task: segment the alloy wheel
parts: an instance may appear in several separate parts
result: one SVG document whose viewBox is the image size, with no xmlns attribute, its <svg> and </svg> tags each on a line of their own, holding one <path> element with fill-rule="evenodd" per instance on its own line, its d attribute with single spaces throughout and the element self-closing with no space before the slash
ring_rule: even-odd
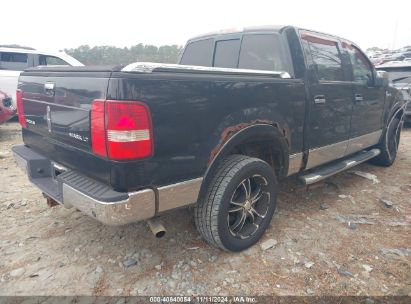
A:
<svg viewBox="0 0 411 304">
<path fill-rule="evenodd" d="M 229 230 L 232 236 L 242 239 L 246 239 L 254 235 L 257 231 L 260 224 L 266 216 L 269 209 L 270 199 L 270 193 L 267 189 L 268 185 L 267 179 L 262 176 L 257 174 L 245 179 L 238 185 L 233 194 L 230 201 L 230 206 L 227 217 L 227 222 Z"/>
</svg>

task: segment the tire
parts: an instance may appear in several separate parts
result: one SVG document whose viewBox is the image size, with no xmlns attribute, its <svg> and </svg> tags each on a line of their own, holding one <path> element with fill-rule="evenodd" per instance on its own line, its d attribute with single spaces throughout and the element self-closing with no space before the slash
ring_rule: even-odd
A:
<svg viewBox="0 0 411 304">
<path fill-rule="evenodd" d="M 392 165 L 396 159 L 400 138 L 401 129 L 402 125 L 400 119 L 395 116 L 390 122 L 387 128 L 383 138 L 381 142 L 377 147 L 381 150 L 381 153 L 376 157 L 370 160 L 370 162 L 376 165 L 383 166 L 387 167 Z"/>
<path fill-rule="evenodd" d="M 199 199 L 195 208 L 195 222 L 197 229 L 205 241 L 211 245 L 226 251 L 241 251 L 255 244 L 261 237 L 269 225 L 275 210 L 278 188 L 276 177 L 272 168 L 265 162 L 259 159 L 241 155 L 231 155 L 222 161 L 211 181 L 207 186 L 204 196 Z"/>
</svg>

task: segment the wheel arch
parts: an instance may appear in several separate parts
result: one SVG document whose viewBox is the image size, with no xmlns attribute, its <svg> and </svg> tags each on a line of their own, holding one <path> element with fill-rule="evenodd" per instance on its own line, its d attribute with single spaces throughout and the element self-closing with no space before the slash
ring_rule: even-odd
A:
<svg viewBox="0 0 411 304">
<path fill-rule="evenodd" d="M 289 144 L 286 138 L 280 131 L 277 125 L 265 123 L 258 123 L 243 127 L 236 131 L 228 134 L 225 140 L 221 142 L 211 151 L 208 166 L 204 175 L 202 184 L 200 190 L 199 197 L 202 197 L 212 177 L 217 170 L 222 160 L 227 156 L 233 154 L 240 154 L 258 158 L 268 162 L 279 178 L 287 176 L 289 161 Z"/>
</svg>

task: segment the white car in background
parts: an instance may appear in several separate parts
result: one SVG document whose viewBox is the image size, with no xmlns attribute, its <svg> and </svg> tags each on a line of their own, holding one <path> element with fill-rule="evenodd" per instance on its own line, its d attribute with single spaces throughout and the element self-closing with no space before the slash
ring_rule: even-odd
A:
<svg viewBox="0 0 411 304">
<path fill-rule="evenodd" d="M 44 52 L 36 50 L 14 48 L 0 47 L 0 90 L 4 92 L 12 98 L 12 104 L 15 110 L 16 108 L 16 92 L 20 73 L 27 68 L 39 66 L 83 66 L 83 64 L 64 52 Z"/>
<path fill-rule="evenodd" d="M 411 124 L 411 61 L 393 61 L 389 62 L 383 64 L 376 67 L 377 70 L 382 70 L 387 72 L 389 79 L 394 87 L 400 89 L 403 94 L 404 98 L 407 102 L 405 110 L 405 114 L 404 121 Z"/>
</svg>

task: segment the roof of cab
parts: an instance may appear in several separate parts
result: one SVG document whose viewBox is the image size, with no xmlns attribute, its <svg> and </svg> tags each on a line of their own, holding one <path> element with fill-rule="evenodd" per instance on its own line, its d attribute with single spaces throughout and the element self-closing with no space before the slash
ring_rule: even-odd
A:
<svg viewBox="0 0 411 304">
<path fill-rule="evenodd" d="M 330 36 L 343 40 L 354 45 L 357 45 L 348 39 L 324 32 L 299 27 L 291 25 L 263 25 L 261 26 L 251 26 L 238 29 L 228 29 L 217 31 L 207 33 L 190 38 L 187 42 L 188 43 L 198 40 L 232 34 L 246 33 L 255 32 L 280 32 L 287 28 L 292 28 L 297 31 L 302 30 L 308 31 L 312 33 Z"/>
<path fill-rule="evenodd" d="M 215 31 L 203 34 L 193 37 L 188 40 L 189 42 L 195 40 L 218 36 L 221 35 L 221 36 L 229 34 L 243 33 L 252 32 L 262 32 L 266 31 L 273 32 L 278 32 L 288 27 L 292 27 L 293 26 L 281 25 L 265 25 L 263 26 L 253 26 L 241 28 L 240 29 L 236 28 L 225 29 L 217 31 Z"/>
</svg>

